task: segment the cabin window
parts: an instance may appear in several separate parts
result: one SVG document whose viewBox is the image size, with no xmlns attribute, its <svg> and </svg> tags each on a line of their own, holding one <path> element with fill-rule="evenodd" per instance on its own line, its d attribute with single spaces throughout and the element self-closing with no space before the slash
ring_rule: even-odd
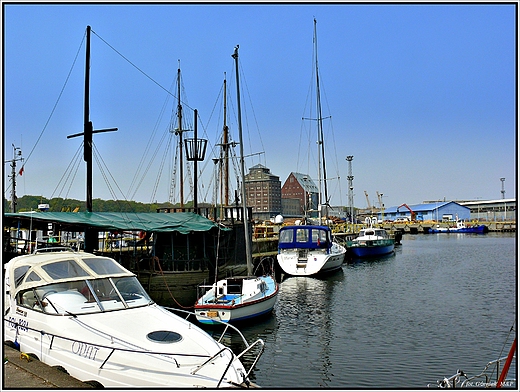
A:
<svg viewBox="0 0 520 392">
<path fill-rule="evenodd" d="M 29 271 L 30 266 L 23 266 L 16 268 L 14 271 L 15 287 L 18 287 L 23 281 L 27 272 Z"/>
<path fill-rule="evenodd" d="M 96 274 L 100 275 L 104 275 L 122 273 L 126 272 L 121 266 L 114 261 L 110 259 L 104 258 L 86 258 L 82 260 L 87 264 L 87 266 L 93 270 Z"/>
<path fill-rule="evenodd" d="M 28 276 L 25 282 L 33 282 L 40 281 L 41 279 L 41 277 L 33 271 L 32 271 Z"/>
<path fill-rule="evenodd" d="M 308 242 L 309 240 L 309 233 L 308 229 L 297 229 L 296 232 L 296 236 L 297 242 Z"/>
<path fill-rule="evenodd" d="M 78 265 L 76 261 L 72 260 L 66 260 L 52 263 L 42 266 L 42 269 L 53 279 L 59 279 L 75 277 L 89 276 L 89 274 Z"/>
<path fill-rule="evenodd" d="M 293 241 L 293 230 L 282 230 L 279 235 L 279 242 L 284 243 L 292 243 Z"/>
</svg>

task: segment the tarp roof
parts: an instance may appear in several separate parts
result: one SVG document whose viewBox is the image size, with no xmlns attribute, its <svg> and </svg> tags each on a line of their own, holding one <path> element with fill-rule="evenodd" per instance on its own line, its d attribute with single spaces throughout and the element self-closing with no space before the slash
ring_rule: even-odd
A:
<svg viewBox="0 0 520 392">
<path fill-rule="evenodd" d="M 127 230 L 135 230 L 153 232 L 163 232 L 176 231 L 182 234 L 187 234 L 194 231 L 203 232 L 218 226 L 216 223 L 200 215 L 190 212 L 166 213 L 144 213 L 110 212 L 33 212 L 31 213 L 5 213 L 4 217 L 11 221 L 20 219 L 26 221 L 31 220 L 50 223 L 53 222 L 79 227 L 90 227 L 97 228 L 108 231 Z"/>
</svg>

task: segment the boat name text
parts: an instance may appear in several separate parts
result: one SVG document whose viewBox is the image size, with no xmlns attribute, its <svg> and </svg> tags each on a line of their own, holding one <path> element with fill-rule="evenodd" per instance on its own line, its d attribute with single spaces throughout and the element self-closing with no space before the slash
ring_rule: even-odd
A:
<svg viewBox="0 0 520 392">
<path fill-rule="evenodd" d="M 100 348 L 86 343 L 74 341 L 72 345 L 72 352 L 77 355 L 84 357 L 91 360 L 95 360 L 96 355 L 99 349 Z"/>
</svg>

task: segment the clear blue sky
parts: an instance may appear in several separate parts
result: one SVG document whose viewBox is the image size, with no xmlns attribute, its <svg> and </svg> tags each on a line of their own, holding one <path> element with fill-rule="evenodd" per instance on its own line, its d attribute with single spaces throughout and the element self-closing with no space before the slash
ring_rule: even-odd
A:
<svg viewBox="0 0 520 392">
<path fill-rule="evenodd" d="M 12 143 L 21 148 L 26 159 L 24 175 L 17 177 L 17 194 L 85 199 L 85 162 L 60 184 L 83 138 L 67 139 L 67 135 L 83 132 L 84 37 L 87 24 L 92 27 L 90 118 L 96 129 L 119 127 L 117 132 L 94 135 L 94 143 L 106 167 L 115 198 L 147 202 L 168 200 L 170 185 L 166 173 L 172 170 L 170 163 L 159 169 L 166 142 L 159 139 L 166 134 L 175 100 L 167 93 L 174 85 L 180 59 L 185 117 L 193 124 L 193 108 L 199 111 L 199 135 L 208 138 L 211 146 L 202 167 L 200 199 L 212 201 L 213 149 L 222 128 L 222 110 L 219 98 L 225 71 L 228 78 L 230 117 L 235 116 L 236 98 L 232 50 L 239 43 L 245 154 L 265 153 L 247 158 L 246 165 L 264 164 L 284 182 L 292 170 L 316 176 L 315 158 L 307 158 L 308 146 L 315 152 L 314 124 L 302 121 L 308 110 L 313 68 L 313 18 L 317 19 L 319 62 L 323 115 L 332 117 L 324 122 L 328 178 L 341 178 L 328 184 L 333 204 L 347 205 L 347 155 L 353 155 L 355 207 L 366 207 L 365 190 L 374 204 L 379 191 L 386 206 L 421 203 L 426 200 L 501 199 L 501 177 L 505 177 L 506 198 L 515 197 L 517 140 L 516 133 L 516 7 L 512 4 L 446 4 L 384 5 L 378 4 L 300 5 L 26 5 L 3 3 L 3 121 L 4 162 L 13 156 Z M 94 198 L 114 199 L 94 160 Z M 157 146 L 161 146 L 144 179 L 134 179 L 148 142 L 147 164 Z M 4 196 L 10 198 L 9 165 L 4 164 Z M 236 119 L 229 120 L 233 139 L 238 141 Z M 54 112 L 54 108 L 71 68 L 72 72 Z"/>
</svg>

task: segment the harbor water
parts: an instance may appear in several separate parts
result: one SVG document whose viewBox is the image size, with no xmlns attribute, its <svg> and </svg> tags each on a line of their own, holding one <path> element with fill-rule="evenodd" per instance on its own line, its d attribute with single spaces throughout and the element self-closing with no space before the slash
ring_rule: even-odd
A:
<svg viewBox="0 0 520 392">
<path fill-rule="evenodd" d="M 249 341 L 260 338 L 265 341 L 265 351 L 252 374 L 253 381 L 265 388 L 365 388 L 370 389 L 393 388 L 425 388 L 429 383 L 436 387 L 436 381 L 451 376 L 460 368 L 469 376 L 479 374 L 488 362 L 507 355 L 516 331 L 517 278 L 516 237 L 514 233 L 489 233 L 484 235 L 458 234 L 405 235 L 393 255 L 368 261 L 356 261 L 344 264 L 340 271 L 320 278 L 304 277 L 289 277 L 281 282 L 278 302 L 271 317 L 254 324 L 239 326 Z M 516 358 L 510 368 L 508 378 L 516 378 Z"/>
</svg>

